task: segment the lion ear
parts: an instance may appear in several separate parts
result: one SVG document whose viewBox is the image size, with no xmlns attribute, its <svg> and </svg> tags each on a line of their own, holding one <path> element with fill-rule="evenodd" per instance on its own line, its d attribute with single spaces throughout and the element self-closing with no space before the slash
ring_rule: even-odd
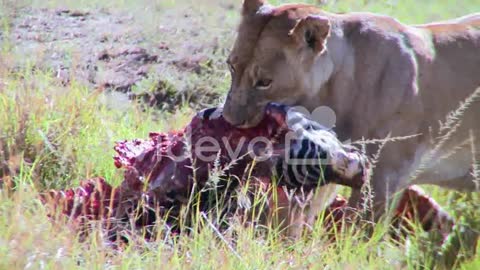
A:
<svg viewBox="0 0 480 270">
<path fill-rule="evenodd" d="M 316 54 L 320 54 L 324 52 L 326 48 L 326 41 L 330 34 L 330 23 L 329 19 L 323 16 L 315 15 L 309 15 L 308 17 L 298 20 L 294 28 L 290 30 L 289 35 L 294 38 L 295 42 L 301 46 L 305 45 L 312 49 Z"/>
<path fill-rule="evenodd" d="M 244 0 L 243 3 L 242 11 L 242 15 L 252 15 L 256 13 L 262 5 L 266 4 L 268 2 L 265 0 Z"/>
</svg>

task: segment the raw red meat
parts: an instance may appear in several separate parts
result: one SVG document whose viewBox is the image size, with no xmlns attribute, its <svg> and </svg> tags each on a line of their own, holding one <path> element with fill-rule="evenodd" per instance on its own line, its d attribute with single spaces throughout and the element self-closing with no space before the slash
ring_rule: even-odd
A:
<svg viewBox="0 0 480 270">
<path fill-rule="evenodd" d="M 207 109 L 196 115 L 183 131 L 164 133 L 151 133 L 148 140 L 139 139 L 118 142 L 114 148 L 117 154 L 114 158 L 115 167 L 124 169 L 124 180 L 119 187 L 113 188 L 102 178 L 90 179 L 82 182 L 79 188 L 62 191 L 52 191 L 42 196 L 42 200 L 60 211 L 77 225 L 89 220 L 106 220 L 110 229 L 113 220 L 125 220 L 135 212 L 136 227 L 140 228 L 154 225 L 156 213 L 162 215 L 168 212 L 171 222 L 177 217 L 181 206 L 186 204 L 193 192 L 197 193 L 207 185 L 213 171 L 223 178 L 215 187 L 218 192 L 229 194 L 237 185 L 249 179 L 271 179 L 279 162 L 284 162 L 283 152 L 287 151 L 286 134 L 291 131 L 287 119 L 287 107 L 273 104 L 267 107 L 264 120 L 255 128 L 241 129 L 232 126 L 225 121 L 217 109 Z M 323 140 L 327 156 L 340 157 L 322 167 L 325 179 L 315 184 L 337 183 L 360 189 L 366 180 L 368 171 L 366 158 L 359 151 L 349 146 L 344 146 L 330 134 L 319 133 L 316 138 Z M 448 221 L 448 227 L 451 223 L 451 218 L 432 200 L 427 198 L 415 189 L 408 189 L 398 207 L 397 217 L 413 218 L 414 209 L 419 209 L 422 222 L 427 229 L 442 226 L 441 222 Z M 345 218 L 346 201 L 339 196 L 328 210 L 336 224 Z M 272 156 L 264 160 L 254 159 L 267 150 L 270 142 Z M 286 185 L 290 188 L 302 188 L 311 189 L 315 186 L 291 186 L 293 182 L 285 183 L 279 178 L 278 186 Z M 208 210 L 207 197 L 200 196 L 201 210 Z M 411 204 L 413 197 L 419 197 L 418 204 Z M 256 153 L 254 157 L 248 153 Z M 263 137 L 267 140 L 257 140 Z"/>
</svg>

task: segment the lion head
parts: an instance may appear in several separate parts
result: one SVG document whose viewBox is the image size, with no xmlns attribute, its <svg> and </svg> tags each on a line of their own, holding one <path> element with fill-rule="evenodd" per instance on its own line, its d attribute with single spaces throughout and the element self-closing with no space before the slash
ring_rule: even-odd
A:
<svg viewBox="0 0 480 270">
<path fill-rule="evenodd" d="M 238 35 L 227 61 L 231 72 L 232 79 L 231 86 L 225 102 L 223 114 L 226 120 L 237 127 L 253 127 L 262 119 L 265 106 L 270 102 L 277 102 L 289 105 L 305 105 L 316 93 L 332 73 L 332 65 L 326 49 L 326 41 L 330 34 L 330 21 L 325 17 L 323 12 L 310 5 L 295 4 L 273 7 L 264 0 L 245 0 L 242 9 L 242 19 L 238 29 Z M 319 68 L 324 70 L 323 75 L 318 73 Z"/>
</svg>

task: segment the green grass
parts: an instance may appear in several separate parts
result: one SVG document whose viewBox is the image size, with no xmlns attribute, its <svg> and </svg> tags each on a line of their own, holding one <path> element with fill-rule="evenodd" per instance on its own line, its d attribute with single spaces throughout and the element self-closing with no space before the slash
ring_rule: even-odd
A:
<svg viewBox="0 0 480 270">
<path fill-rule="evenodd" d="M 432 0 L 419 1 L 411 0 L 387 0 L 383 1 L 377 0 L 363 0 L 359 1 L 353 0 L 335 0 L 333 1 L 325 1 L 324 9 L 334 12 L 349 12 L 353 11 L 360 12 L 369 12 L 380 13 L 392 16 L 405 23 L 416 24 L 428 22 L 436 20 L 442 20 L 464 15 L 475 12 L 480 12 L 480 1 L 476 0 L 466 0 L 458 1 L 438 0 L 440 1 Z M 281 1 L 268 1 L 272 3 L 282 3 L 286 2 L 291 3 L 300 2 L 298 1 Z M 312 4 L 316 4 L 321 1 L 315 0 L 308 0 L 303 2 Z"/>
<path fill-rule="evenodd" d="M 165 36 L 157 27 L 163 23 L 178 23 L 180 28 L 188 28 L 184 20 L 166 22 L 163 16 L 172 12 L 182 12 L 194 4 L 201 20 L 206 25 L 195 42 L 219 37 L 220 54 L 211 56 L 214 62 L 214 71 L 203 76 L 187 72 L 173 76 L 169 82 L 179 89 L 184 85 L 202 85 L 224 91 L 228 89 L 229 81 L 223 59 L 232 43 L 234 35 L 233 28 L 238 20 L 237 10 L 241 1 L 231 1 L 237 8 L 229 11 L 217 8 L 221 1 L 186 1 L 134 1 L 130 0 L 114 1 L 87 0 L 75 1 L 0 1 L 0 170 L 11 171 L 9 178 L 15 183 L 15 192 L 0 189 L 0 269 L 268 269 L 421 269 L 433 258 L 431 253 L 418 251 L 426 238 L 421 232 L 411 239 L 409 248 L 404 244 L 397 244 L 387 236 L 383 225 L 378 225 L 369 239 L 365 237 L 366 233 L 358 230 L 344 232 L 334 244 L 328 240 L 321 224 L 317 224 L 312 233 L 294 242 L 281 239 L 276 230 L 260 233 L 253 228 L 236 225 L 225 236 L 226 242 L 222 240 L 214 229 L 197 213 L 198 226 L 203 228 L 200 232 L 179 236 L 173 245 L 170 239 L 147 243 L 138 237 L 133 244 L 120 251 L 103 246 L 101 230 L 96 230 L 82 244 L 68 227 L 50 222 L 37 196 L 38 192 L 51 188 L 65 188 L 77 185 L 79 180 L 100 175 L 117 185 L 122 178 L 122 172 L 113 167 L 113 143 L 118 140 L 147 137 L 149 131 L 165 131 L 182 127 L 193 114 L 193 110 L 185 106 L 173 113 L 144 109 L 128 103 L 120 109 L 108 102 L 112 99 L 99 89 L 92 89 L 74 81 L 67 88 L 56 81 L 51 71 L 34 68 L 36 62 L 28 62 L 29 56 L 21 56 L 24 64 L 16 66 L 18 56 L 12 53 L 13 45 L 8 38 L 14 13 L 21 12 L 21 7 L 49 8 L 68 7 L 87 10 L 101 8 L 117 12 L 130 12 L 142 26 L 150 43 L 161 37 L 176 45 L 191 36 L 181 32 Z M 480 10 L 480 0 L 460 1 L 363 1 L 345 0 L 329 2 L 324 8 L 331 11 L 365 11 L 378 12 L 394 16 L 406 23 L 422 23 L 432 20 L 449 18 Z M 469 215 L 478 221 L 479 198 L 475 195 L 463 195 L 430 187 L 428 191 L 460 221 Z M 480 269 L 480 259 L 477 254 L 476 259 L 459 266 L 463 269 Z M 152 84 L 147 80 L 137 86 L 148 90 Z M 219 15 L 225 15 L 224 23 L 218 24 Z M 287 1 L 270 1 L 276 3 Z"/>
</svg>

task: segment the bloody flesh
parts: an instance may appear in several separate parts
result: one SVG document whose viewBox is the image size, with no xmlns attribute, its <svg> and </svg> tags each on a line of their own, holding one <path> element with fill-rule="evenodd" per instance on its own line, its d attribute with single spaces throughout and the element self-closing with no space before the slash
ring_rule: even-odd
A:
<svg viewBox="0 0 480 270">
<path fill-rule="evenodd" d="M 161 214 L 167 213 L 175 218 L 181 207 L 187 203 L 193 192 L 200 190 L 206 185 L 212 171 L 217 167 L 224 169 L 222 176 L 227 184 L 220 187 L 220 192 L 230 192 L 240 183 L 249 179 L 271 179 L 275 160 L 280 157 L 276 156 L 256 163 L 248 153 L 253 152 L 261 152 L 266 146 L 261 144 L 248 148 L 248 143 L 259 137 L 267 138 L 273 147 L 274 153 L 285 148 L 284 136 L 289 129 L 285 119 L 285 108 L 269 107 L 262 122 L 254 128 L 240 129 L 229 125 L 215 109 L 206 110 L 194 117 L 183 131 L 164 133 L 150 133 L 149 138 L 145 140 L 139 139 L 118 142 L 114 148 L 117 153 L 114 159 L 115 167 L 124 169 L 124 179 L 120 186 L 114 188 L 102 178 L 94 178 L 80 182 L 80 187 L 64 191 L 52 191 L 41 196 L 43 201 L 69 218 L 74 223 L 79 224 L 89 220 L 122 220 L 137 209 L 140 204 Z M 404 225 L 404 218 L 413 219 L 415 215 L 419 216 L 424 229 L 440 228 L 448 230 L 453 224 L 451 218 L 431 199 L 414 187 L 408 189 L 401 199 L 396 212 L 398 222 Z M 340 222 L 348 217 L 346 200 L 338 196 L 325 211 L 332 217 L 325 220 L 327 227 Z M 364 183 L 367 171 L 365 167 L 361 174 L 349 179 L 338 173 L 331 172 L 325 175 L 324 183 L 340 183 L 357 189 Z M 138 227 L 154 225 L 155 219 L 151 214 L 145 213 L 135 220 Z M 198 141 L 210 138 L 219 143 L 215 145 L 199 145 Z M 208 146 L 208 153 L 197 151 L 200 146 Z M 280 198 L 285 198 L 283 189 L 277 188 Z M 237 156 L 232 157 L 231 150 L 238 150 Z M 204 157 L 209 153 L 209 158 L 198 158 L 199 153 Z M 208 210 L 202 206 L 200 210 Z"/>
</svg>

